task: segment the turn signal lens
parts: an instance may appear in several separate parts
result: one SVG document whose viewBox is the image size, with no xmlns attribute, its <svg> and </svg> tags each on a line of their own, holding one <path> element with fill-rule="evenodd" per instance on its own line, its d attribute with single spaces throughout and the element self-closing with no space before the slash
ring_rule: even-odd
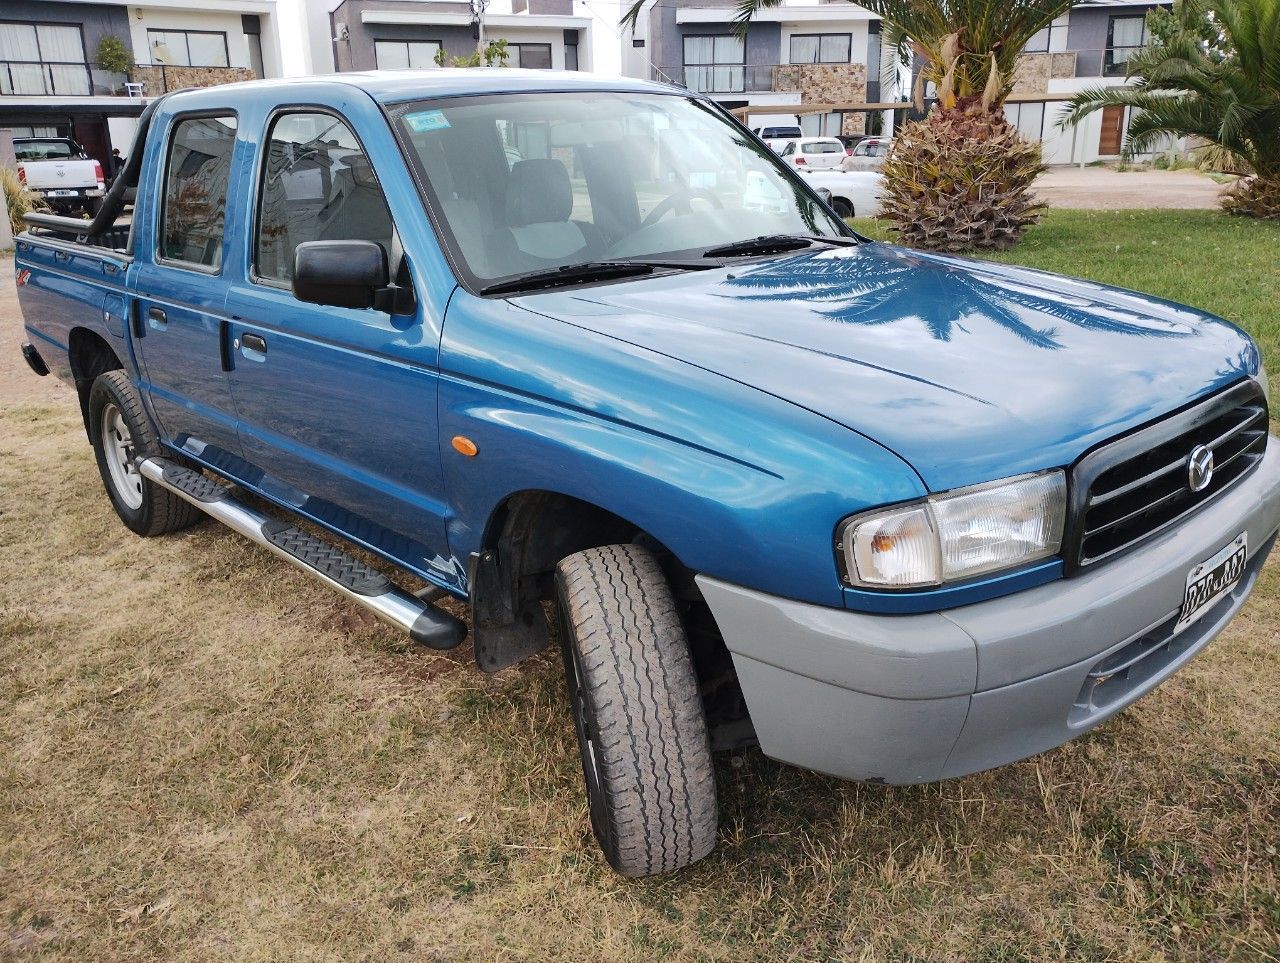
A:
<svg viewBox="0 0 1280 963">
<path fill-rule="evenodd" d="M 1060 469 L 943 493 L 912 505 L 874 512 L 847 521 L 841 537 L 849 583 L 874 588 L 928 587 L 1015 567 L 1058 554 L 1061 547 L 1066 510 L 1066 480 Z"/>
</svg>

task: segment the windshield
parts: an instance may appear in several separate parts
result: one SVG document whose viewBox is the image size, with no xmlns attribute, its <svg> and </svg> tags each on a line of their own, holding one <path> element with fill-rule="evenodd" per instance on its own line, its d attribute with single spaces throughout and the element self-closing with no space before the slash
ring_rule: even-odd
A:
<svg viewBox="0 0 1280 963">
<path fill-rule="evenodd" d="M 478 286 L 530 272 L 590 261 L 698 255 L 705 250 L 766 235 L 798 234 L 848 237 L 840 222 L 783 172 L 775 156 L 711 106 L 683 96 L 604 93 L 542 93 L 448 99 L 402 106 L 394 112 L 398 130 L 428 195 L 440 232 L 457 265 Z"/>
<path fill-rule="evenodd" d="M 22 161 L 29 161 L 53 159 L 67 159 L 76 155 L 70 142 L 65 140 L 26 140 L 14 142 L 14 148 L 16 159 Z"/>
</svg>

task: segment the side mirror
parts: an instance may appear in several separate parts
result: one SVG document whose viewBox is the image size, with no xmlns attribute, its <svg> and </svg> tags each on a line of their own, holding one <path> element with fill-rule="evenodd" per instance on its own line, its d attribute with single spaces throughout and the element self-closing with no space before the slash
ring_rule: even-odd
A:
<svg viewBox="0 0 1280 963">
<path fill-rule="evenodd" d="M 389 274 L 386 251 L 379 243 L 362 240 L 303 241 L 295 250 L 292 290 L 298 300 L 322 305 L 351 308 L 372 308 L 381 300 L 379 295 L 389 287 Z"/>
<path fill-rule="evenodd" d="M 830 189 L 823 187 L 816 188 L 816 192 L 822 201 L 829 206 L 831 204 L 833 196 Z"/>
</svg>

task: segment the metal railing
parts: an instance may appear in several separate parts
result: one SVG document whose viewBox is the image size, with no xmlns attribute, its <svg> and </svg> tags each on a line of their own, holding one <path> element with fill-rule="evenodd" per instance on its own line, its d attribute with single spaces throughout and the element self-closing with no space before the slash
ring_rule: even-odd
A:
<svg viewBox="0 0 1280 963">
<path fill-rule="evenodd" d="M 798 92 L 806 87 L 814 74 L 843 66 L 856 67 L 861 64 L 733 64 L 656 66 L 652 68 L 652 79 L 687 87 L 691 91 L 709 94 L 784 92 Z M 879 87 L 878 81 L 872 79 L 869 86 Z"/>
<path fill-rule="evenodd" d="M 137 64 L 127 73 L 109 71 L 91 63 L 25 61 L 0 61 L 0 97 L 61 96 L 113 96 L 130 97 L 153 96 L 182 88 L 235 82 L 253 78 L 253 72 L 247 68 L 233 67 L 192 67 L 155 64 Z"/>
</svg>

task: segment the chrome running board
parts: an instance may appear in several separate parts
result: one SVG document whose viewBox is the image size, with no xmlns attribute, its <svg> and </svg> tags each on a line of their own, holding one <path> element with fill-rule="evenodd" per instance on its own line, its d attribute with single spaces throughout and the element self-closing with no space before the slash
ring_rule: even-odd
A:
<svg viewBox="0 0 1280 963">
<path fill-rule="evenodd" d="M 416 642 L 443 651 L 458 646 L 466 636 L 466 623 L 419 597 L 405 592 L 379 572 L 330 543 L 281 520 L 266 516 L 233 497 L 233 488 L 164 458 L 152 457 L 137 464 L 141 475 L 189 502 L 218 521 L 295 566 L 407 634 Z"/>
</svg>

